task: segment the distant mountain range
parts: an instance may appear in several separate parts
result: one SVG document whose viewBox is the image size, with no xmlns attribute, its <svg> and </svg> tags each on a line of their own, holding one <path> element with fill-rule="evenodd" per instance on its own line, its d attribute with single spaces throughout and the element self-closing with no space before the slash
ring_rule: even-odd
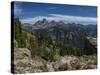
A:
<svg viewBox="0 0 100 75">
<path fill-rule="evenodd" d="M 51 38 L 53 40 L 58 42 L 63 43 L 66 45 L 69 45 L 74 47 L 83 48 L 84 46 L 84 39 L 88 36 L 97 37 L 97 25 L 85 25 L 72 23 L 68 23 L 66 24 L 62 21 L 57 22 L 53 20 L 54 21 L 49 22 L 45 19 L 41 20 L 40 22 L 40 20 L 36 22 L 36 23 L 32 25 L 27 23 L 23 24 L 23 28 L 29 31 L 32 31 L 33 33 L 38 32 L 46 36 Z"/>
</svg>

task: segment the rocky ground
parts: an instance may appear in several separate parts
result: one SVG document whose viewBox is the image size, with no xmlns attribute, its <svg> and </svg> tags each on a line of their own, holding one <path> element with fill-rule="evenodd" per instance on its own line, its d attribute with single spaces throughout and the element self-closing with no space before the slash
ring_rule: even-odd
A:
<svg viewBox="0 0 100 75">
<path fill-rule="evenodd" d="M 45 60 L 40 57 L 36 56 L 33 58 L 32 59 L 31 54 L 30 50 L 29 50 L 26 48 L 15 48 L 14 51 L 14 73 L 20 74 L 18 73 L 27 73 L 42 72 L 48 72 L 59 71 L 72 70 L 76 70 L 91 69 L 96 69 L 97 67 L 97 56 L 95 55 L 87 55 L 89 56 L 84 55 L 79 57 L 75 56 L 67 56 L 67 55 L 63 57 L 61 57 L 54 62 L 50 62 Z"/>
</svg>

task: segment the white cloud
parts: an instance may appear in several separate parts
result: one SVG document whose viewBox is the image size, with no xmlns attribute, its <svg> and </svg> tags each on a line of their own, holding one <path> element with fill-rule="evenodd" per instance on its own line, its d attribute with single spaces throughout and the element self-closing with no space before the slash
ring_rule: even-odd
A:
<svg viewBox="0 0 100 75">
<path fill-rule="evenodd" d="M 41 20 L 44 18 L 45 18 L 49 21 L 53 20 L 57 21 L 61 21 L 61 20 L 65 22 L 66 23 L 75 23 L 88 24 L 96 24 L 97 22 L 97 18 L 92 17 L 88 17 L 76 16 L 65 15 L 55 14 L 49 14 L 49 16 L 39 16 L 32 18 L 23 19 L 21 20 L 23 24 L 24 23 L 29 23 L 34 24 L 36 21 Z"/>
<path fill-rule="evenodd" d="M 51 16 L 58 17 L 64 21 L 65 22 L 72 22 L 76 23 L 89 24 L 96 24 L 97 22 L 97 18 L 93 17 L 88 17 L 76 16 L 63 15 L 55 14 L 50 14 Z"/>
</svg>

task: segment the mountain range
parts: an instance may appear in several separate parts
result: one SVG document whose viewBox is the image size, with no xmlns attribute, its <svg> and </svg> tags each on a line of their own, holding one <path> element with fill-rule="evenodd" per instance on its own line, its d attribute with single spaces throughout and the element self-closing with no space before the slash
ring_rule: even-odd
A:
<svg viewBox="0 0 100 75">
<path fill-rule="evenodd" d="M 33 33 L 38 32 L 42 34 L 47 37 L 48 37 L 57 42 L 62 43 L 66 45 L 68 45 L 79 48 L 84 48 L 84 42 L 85 38 L 89 36 L 93 37 L 97 37 L 97 25 L 85 25 L 81 24 L 69 23 L 66 24 L 62 21 L 57 22 L 53 20 L 50 22 L 49 22 L 45 19 L 41 20 L 40 22 L 40 20 L 36 22 L 32 25 L 33 24 L 25 23 L 23 24 L 23 28 L 27 30 L 32 32 Z"/>
</svg>

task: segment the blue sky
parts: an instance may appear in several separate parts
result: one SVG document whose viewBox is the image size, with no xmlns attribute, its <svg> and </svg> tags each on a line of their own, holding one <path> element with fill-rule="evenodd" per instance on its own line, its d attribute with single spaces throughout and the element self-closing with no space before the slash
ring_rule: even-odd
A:
<svg viewBox="0 0 100 75">
<path fill-rule="evenodd" d="M 72 22 L 86 24 L 96 24 L 97 20 L 97 7 L 93 6 L 84 6 L 74 5 L 70 5 L 54 4 L 39 3 L 35 3 L 31 2 L 33 3 L 27 2 L 14 2 L 14 15 L 15 17 L 19 17 L 23 24 L 24 23 L 30 23 L 32 24 L 39 20 L 43 20 L 41 19 L 45 18 L 49 21 L 53 20 L 58 21 L 62 20 L 63 21 L 67 23 Z"/>
</svg>

